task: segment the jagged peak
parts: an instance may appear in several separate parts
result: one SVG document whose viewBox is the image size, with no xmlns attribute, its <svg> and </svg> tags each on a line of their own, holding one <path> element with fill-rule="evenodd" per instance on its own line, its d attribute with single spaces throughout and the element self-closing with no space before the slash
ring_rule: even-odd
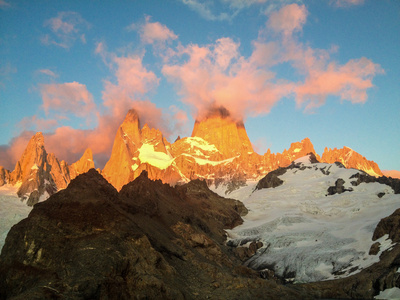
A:
<svg viewBox="0 0 400 300">
<path fill-rule="evenodd" d="M 138 122 L 139 124 L 140 120 L 139 115 L 137 111 L 133 108 L 129 110 L 124 120 L 124 123 L 134 123 Z"/>
<path fill-rule="evenodd" d="M 82 156 L 82 158 L 88 158 L 92 159 L 93 158 L 93 154 L 91 148 L 87 148 Z"/>
<path fill-rule="evenodd" d="M 43 147 L 44 145 L 44 137 L 42 132 L 36 132 L 32 137 L 29 142 L 28 145 L 30 144 L 34 144 L 39 147 Z"/>
</svg>

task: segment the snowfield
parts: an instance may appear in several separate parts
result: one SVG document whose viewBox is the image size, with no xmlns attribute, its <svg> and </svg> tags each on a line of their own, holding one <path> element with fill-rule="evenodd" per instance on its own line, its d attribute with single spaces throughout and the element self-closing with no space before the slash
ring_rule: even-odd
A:
<svg viewBox="0 0 400 300">
<path fill-rule="evenodd" d="M 23 202 L 18 198 L 16 193 L 18 189 L 18 186 L 5 185 L 5 186 L 0 187 L 0 250 L 1 250 L 5 242 L 6 237 L 8 233 L 12 226 L 16 224 L 23 219 L 27 217 L 32 208 L 32 207 L 27 206 L 26 202 L 27 201 Z"/>
<path fill-rule="evenodd" d="M 311 164 L 307 159 L 301 158 L 295 162 L 300 163 L 304 170 L 298 168 L 290 169 L 279 177 L 285 183 L 275 188 L 255 190 L 256 182 L 248 182 L 247 186 L 226 195 L 222 187 L 213 190 L 221 195 L 242 201 L 250 212 L 244 217 L 244 223 L 232 230 L 227 230 L 229 241 L 235 245 L 244 245 L 252 241 L 261 241 L 264 245 L 245 264 L 256 270 L 273 269 L 277 275 L 299 282 L 311 282 L 345 277 L 356 273 L 378 261 L 381 253 L 393 246 L 392 241 L 385 236 L 378 240 L 381 244 L 380 251 L 377 255 L 368 255 L 371 245 L 377 241 L 371 241 L 374 230 L 379 221 L 393 213 L 400 205 L 400 195 L 395 195 L 391 187 L 377 183 L 362 183 L 357 186 L 353 186 L 350 177 L 361 171 L 342 168 L 334 164 L 319 163 Z M 327 195 L 329 186 L 335 186 L 335 181 L 340 178 L 344 179 L 346 189 L 354 189 L 341 194 Z"/>
</svg>

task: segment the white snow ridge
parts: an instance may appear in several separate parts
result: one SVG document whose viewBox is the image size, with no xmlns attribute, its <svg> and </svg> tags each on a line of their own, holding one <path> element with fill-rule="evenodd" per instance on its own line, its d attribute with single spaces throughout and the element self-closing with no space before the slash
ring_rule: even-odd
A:
<svg viewBox="0 0 400 300">
<path fill-rule="evenodd" d="M 345 277 L 356 273 L 378 261 L 381 253 L 393 246 L 392 241 L 385 236 L 378 240 L 381 244 L 380 252 L 376 255 L 368 255 L 371 245 L 377 241 L 372 241 L 373 232 L 379 221 L 393 213 L 400 205 L 400 195 L 394 193 L 390 186 L 377 183 L 362 183 L 357 186 L 351 183 L 357 180 L 351 176 L 362 171 L 344 168 L 335 164 L 317 163 L 310 163 L 306 157 L 295 161 L 298 167 L 287 170 L 283 175 L 278 176 L 284 183 L 276 188 L 255 189 L 256 182 L 249 183 L 246 187 L 235 191 L 227 196 L 242 201 L 249 210 L 242 225 L 227 231 L 230 244 L 239 245 L 251 241 L 261 241 L 264 245 L 245 263 L 250 267 L 257 270 L 273 269 L 278 276 L 290 278 L 296 282 L 311 282 Z M 328 196 L 328 190 L 339 178 L 343 179 L 345 192 Z M 223 195 L 222 190 L 217 192 Z"/>
</svg>

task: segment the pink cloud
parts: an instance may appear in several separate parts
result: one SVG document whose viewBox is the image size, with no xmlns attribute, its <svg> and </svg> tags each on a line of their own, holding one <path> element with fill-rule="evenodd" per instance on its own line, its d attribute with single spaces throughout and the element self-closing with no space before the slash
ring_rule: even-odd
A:
<svg viewBox="0 0 400 300">
<path fill-rule="evenodd" d="M 365 58 L 357 60 L 351 60 L 343 66 L 339 66 L 333 62 L 329 63 L 324 69 L 309 69 L 309 75 L 304 82 L 297 87 L 295 91 L 297 96 L 296 100 L 299 105 L 308 102 L 306 109 L 308 109 L 322 105 L 328 95 L 332 95 L 339 96 L 341 100 L 347 100 L 353 103 L 364 103 L 367 99 L 367 89 L 373 87 L 372 80 L 373 76 L 383 72 L 380 66 Z"/>
<path fill-rule="evenodd" d="M 303 5 L 291 4 L 284 7 L 278 11 L 271 13 L 267 23 L 267 26 L 274 31 L 278 33 L 283 33 L 284 36 L 291 36 L 294 32 L 301 31 L 304 24 L 305 24 L 307 16 L 307 8 Z"/>
<path fill-rule="evenodd" d="M 192 44 L 185 46 L 180 45 L 162 68 L 162 72 L 167 79 L 175 84 L 182 101 L 192 107 L 194 115 L 201 118 L 207 112 L 210 107 L 221 106 L 228 108 L 233 116 L 243 120 L 247 115 L 254 116 L 268 113 L 273 106 L 284 97 L 293 96 L 299 106 L 305 105 L 307 110 L 322 105 L 329 95 L 337 96 L 342 100 L 347 100 L 353 103 L 364 103 L 367 99 L 367 90 L 373 86 L 372 81 L 374 76 L 383 72 L 380 66 L 365 58 L 351 60 L 344 64 L 339 64 L 331 59 L 331 54 L 337 52 L 337 46 L 328 50 L 320 49 L 315 49 L 298 42 L 295 36 L 297 32 L 301 31 L 306 21 L 308 13 L 304 5 L 291 4 L 283 7 L 278 11 L 271 13 L 265 27 L 260 32 L 259 38 L 253 42 L 253 51 L 247 59 L 239 53 L 239 43 L 229 38 L 222 38 L 211 44 L 203 46 Z M 301 79 L 297 82 L 278 79 L 271 67 L 276 67 L 283 63 L 289 63 Z M 270 34 L 271 30 L 276 33 L 272 41 Z"/>
<path fill-rule="evenodd" d="M 178 38 L 176 34 L 164 25 L 158 22 L 150 22 L 150 18 L 148 15 L 145 20 L 145 24 L 141 25 L 138 29 L 142 42 L 146 44 L 152 44 L 160 42 L 164 42 L 170 40 L 174 40 Z M 134 24 L 129 28 L 133 29 L 138 26 Z"/>
<path fill-rule="evenodd" d="M 81 39 L 82 43 L 86 43 L 85 35 L 81 33 L 81 31 L 90 27 L 90 25 L 87 21 L 83 19 L 79 13 L 75 12 L 67 11 L 69 12 L 59 12 L 57 16 L 53 18 L 49 19 L 44 22 L 44 26 L 49 28 L 52 34 L 47 34 L 42 36 L 41 40 L 43 44 L 48 45 L 55 45 L 67 49 L 71 47 L 74 43 L 77 38 Z"/>
<path fill-rule="evenodd" d="M 51 130 L 57 126 L 58 125 L 58 121 L 54 119 L 44 119 L 40 118 L 35 115 L 31 117 L 26 117 L 21 120 L 18 125 L 18 126 L 22 128 L 23 131 L 29 130 L 42 131 L 46 131 Z"/>
<path fill-rule="evenodd" d="M 87 90 L 86 86 L 77 82 L 70 82 L 72 83 L 52 84 L 45 84 L 40 86 L 40 90 L 42 97 L 43 101 L 43 105 L 44 111 L 48 114 L 50 110 L 54 111 L 58 111 L 62 113 L 73 113 L 80 117 L 85 117 L 92 113 L 95 109 L 95 104 L 91 93 Z"/>
<path fill-rule="evenodd" d="M 176 85 L 184 103 L 190 104 L 195 109 L 194 113 L 198 118 L 207 113 L 209 108 L 215 106 L 227 107 L 235 118 L 243 119 L 248 114 L 253 116 L 268 113 L 273 105 L 283 97 L 291 92 L 293 84 L 281 82 L 274 79 L 274 73 L 261 67 L 260 61 L 264 61 L 259 57 L 251 57 L 247 59 L 239 55 L 238 50 L 239 44 L 228 38 L 218 39 L 214 44 L 201 47 L 195 44 L 180 49 L 178 56 L 188 56 L 188 60 L 182 63 L 164 65 L 162 71 L 165 76 Z"/>
<path fill-rule="evenodd" d="M 123 118 L 129 109 L 134 105 L 136 101 L 141 100 L 141 97 L 147 93 L 157 88 L 159 80 L 153 72 L 147 70 L 142 64 L 142 58 L 138 56 L 122 57 L 117 57 L 113 57 L 113 62 L 116 66 L 115 75 L 116 79 L 116 83 L 112 83 L 111 81 L 105 81 L 105 87 L 103 93 L 103 103 L 110 111 L 112 115 L 118 118 Z M 144 105 L 142 101 L 140 105 Z"/>
<path fill-rule="evenodd" d="M 32 131 L 24 131 L 18 136 L 13 138 L 8 145 L 0 146 L 0 165 L 11 171 L 14 169 L 16 163 L 22 155 L 31 137 L 36 133 Z"/>
</svg>

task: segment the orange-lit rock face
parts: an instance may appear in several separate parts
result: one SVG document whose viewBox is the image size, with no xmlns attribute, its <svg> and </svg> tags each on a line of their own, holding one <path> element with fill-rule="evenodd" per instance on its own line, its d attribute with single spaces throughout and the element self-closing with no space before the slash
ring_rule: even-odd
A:
<svg viewBox="0 0 400 300">
<path fill-rule="evenodd" d="M 279 167 L 286 167 L 293 161 L 310 153 L 314 153 L 319 161 L 328 163 L 341 162 L 348 168 L 354 168 L 362 170 L 372 175 L 381 176 L 382 174 L 377 164 L 367 159 L 349 148 L 337 149 L 325 149 L 321 159 L 316 153 L 310 140 L 306 138 L 299 142 L 292 143 L 289 149 L 279 153 L 268 152 L 263 155 L 255 153 L 246 132 L 243 122 L 232 119 L 228 111 L 223 108 L 214 108 L 195 122 L 192 136 L 180 139 L 171 144 L 164 138 L 160 130 L 148 127 L 146 123 L 140 130 L 140 120 L 135 110 L 130 110 L 116 134 L 110 158 L 101 173 L 118 191 L 126 184 L 139 176 L 143 170 L 147 171 L 150 179 L 160 179 L 166 183 L 175 184 L 189 181 L 198 178 L 206 180 L 210 183 L 231 182 L 242 184 L 247 180 L 256 180 Z M 70 165 L 63 161 L 59 161 L 52 153 L 47 154 L 44 145 L 44 139 L 42 133 L 37 133 L 30 141 L 21 158 L 17 163 L 14 171 L 10 173 L 6 170 L 0 168 L 0 185 L 9 182 L 13 184 L 19 182 L 23 183 L 18 194 L 23 195 L 41 187 L 42 192 L 45 182 L 49 183 L 56 190 L 65 188 L 73 178 L 95 167 L 91 150 L 87 149 L 80 160 Z"/>
<path fill-rule="evenodd" d="M 337 161 L 342 163 L 346 168 L 353 168 L 365 171 L 367 173 L 373 176 L 381 176 L 383 175 L 377 164 L 373 161 L 368 160 L 364 157 L 358 153 L 351 149 L 347 147 L 343 147 L 341 150 L 336 148 L 332 149 L 325 148 L 324 152 L 322 155 L 322 162 L 333 163 Z"/>
<path fill-rule="evenodd" d="M 172 158 L 169 153 L 170 145 L 159 130 L 155 129 L 151 129 L 146 125 L 140 130 L 140 120 L 135 110 L 130 110 L 127 115 L 124 121 L 119 128 L 115 137 L 111 155 L 102 172 L 103 176 L 119 191 L 124 185 L 131 181 L 140 175 L 141 171 L 147 170 L 150 179 L 159 179 L 163 178 L 169 163 Z"/>
<path fill-rule="evenodd" d="M 132 171 L 132 159 L 135 153 L 141 147 L 141 135 L 139 126 L 140 126 L 138 115 L 135 110 L 130 110 L 117 132 L 115 137 L 110 159 L 106 164 L 102 173 L 105 178 L 115 187 L 119 190 L 124 185 L 129 182 L 129 178 Z"/>
<path fill-rule="evenodd" d="M 236 121 L 231 118 L 227 110 L 219 108 L 221 109 L 214 110 L 207 116 L 200 120 L 196 120 L 192 134 L 192 137 L 199 137 L 212 144 L 220 151 L 224 158 L 229 158 L 248 153 L 254 152 L 250 141 L 247 135 L 244 125 L 242 121 Z"/>
<path fill-rule="evenodd" d="M 70 180 L 74 179 L 76 177 L 81 174 L 85 173 L 92 168 L 96 168 L 95 167 L 93 159 L 93 155 L 92 152 L 90 148 L 88 148 L 84 153 L 80 159 L 76 162 L 69 166 Z"/>
<path fill-rule="evenodd" d="M 66 162 L 58 160 L 53 153 L 47 153 L 45 149 L 44 138 L 42 133 L 38 132 L 30 140 L 20 160 L 18 161 L 14 170 L 9 176 L 9 180 L 11 184 L 21 184 L 17 193 L 21 197 L 27 197 L 35 190 L 39 198 L 45 191 L 49 195 L 61 189 L 66 188 L 70 181 L 78 175 L 85 172 L 94 167 L 92 153 L 90 149 L 86 150 L 82 158 L 77 162 L 69 166 Z M 29 204 L 32 205 L 36 203 L 38 199 L 37 197 L 35 201 Z"/>
<path fill-rule="evenodd" d="M 24 181 L 36 170 L 40 168 L 44 169 L 44 165 L 46 160 L 47 154 L 44 147 L 44 138 L 42 133 L 38 132 L 32 137 L 23 153 L 22 158 L 18 161 L 14 170 L 11 174 L 11 182 L 14 184 L 20 181 Z"/>
<path fill-rule="evenodd" d="M 146 124 L 141 130 L 138 116 L 134 111 L 130 111 L 117 132 L 111 156 L 103 171 L 105 178 L 119 190 L 127 183 L 138 177 L 143 170 L 147 171 L 150 179 L 160 179 L 164 182 L 174 184 L 200 178 L 210 182 L 233 181 L 243 182 L 249 179 L 256 180 L 271 171 L 280 167 L 288 166 L 292 161 L 304 156 L 311 152 L 315 154 L 314 148 L 310 140 L 306 138 L 300 142 L 292 143 L 289 149 L 272 155 L 269 151 L 263 155 L 255 153 L 246 132 L 243 122 L 232 119 L 228 111 L 223 108 L 213 108 L 195 122 L 194 128 L 191 137 L 179 139 L 172 144 L 168 143 L 159 130 L 149 128 Z M 322 159 L 316 154 L 316 159 Z M 341 161 L 339 156 L 335 159 Z"/>
</svg>

